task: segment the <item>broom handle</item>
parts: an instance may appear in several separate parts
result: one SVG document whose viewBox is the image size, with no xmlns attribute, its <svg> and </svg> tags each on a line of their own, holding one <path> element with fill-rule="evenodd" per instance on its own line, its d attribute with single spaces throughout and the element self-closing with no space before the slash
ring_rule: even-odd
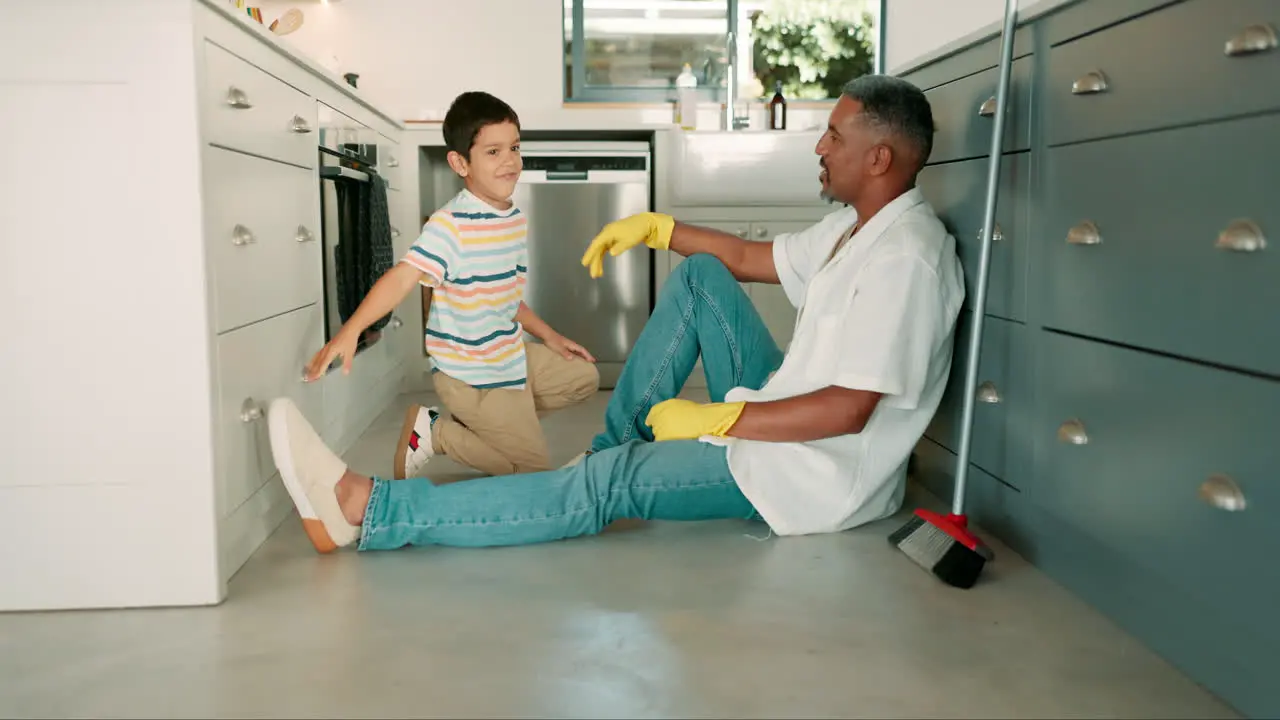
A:
<svg viewBox="0 0 1280 720">
<path fill-rule="evenodd" d="M 977 290 L 973 308 L 973 322 L 968 342 L 968 362 L 965 379 L 958 464 L 952 497 L 952 512 L 958 515 L 963 514 L 971 448 L 973 420 L 980 354 L 983 332 L 991 247 L 998 191 L 1007 100 L 1017 8 L 1017 0 L 1006 0 L 996 103 L 990 153 L 978 272 Z"/>
</svg>

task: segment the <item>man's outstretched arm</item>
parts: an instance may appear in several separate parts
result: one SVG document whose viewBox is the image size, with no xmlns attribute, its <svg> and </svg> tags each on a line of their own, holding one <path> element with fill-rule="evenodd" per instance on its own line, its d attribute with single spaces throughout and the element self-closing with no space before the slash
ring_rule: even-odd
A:
<svg viewBox="0 0 1280 720">
<path fill-rule="evenodd" d="M 672 233 L 669 249 L 683 256 L 688 256 L 701 253 L 713 255 L 721 261 L 740 282 L 779 283 L 779 276 L 774 262 L 772 241 L 749 241 L 721 231 L 676 222 Z"/>
</svg>

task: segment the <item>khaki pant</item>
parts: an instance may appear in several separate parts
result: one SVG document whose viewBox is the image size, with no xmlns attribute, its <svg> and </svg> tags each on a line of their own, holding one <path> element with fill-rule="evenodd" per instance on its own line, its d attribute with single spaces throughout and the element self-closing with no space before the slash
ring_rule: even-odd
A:
<svg viewBox="0 0 1280 720">
<path fill-rule="evenodd" d="M 527 382 L 524 389 L 477 389 L 441 372 L 432 373 L 436 392 L 453 417 L 449 419 L 442 417 L 436 421 L 432 432 L 433 450 L 490 475 L 536 472 L 550 469 L 549 454 L 539 419 L 546 414 L 585 401 L 598 390 L 600 379 L 596 365 L 581 359 L 568 360 L 541 344 L 529 342 L 526 346 Z"/>
</svg>

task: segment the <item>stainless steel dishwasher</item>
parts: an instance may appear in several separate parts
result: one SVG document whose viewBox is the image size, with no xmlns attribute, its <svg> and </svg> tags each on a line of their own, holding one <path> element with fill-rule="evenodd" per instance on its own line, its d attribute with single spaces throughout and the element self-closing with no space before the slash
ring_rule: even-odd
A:
<svg viewBox="0 0 1280 720">
<path fill-rule="evenodd" d="M 606 256 L 604 277 L 593 280 L 580 261 L 592 238 L 609 222 L 651 209 L 651 154 L 648 142 L 522 142 L 524 169 L 513 200 L 528 217 L 529 268 L 525 302 L 560 333 L 586 347 L 597 360 L 602 387 L 613 388 L 628 355 L 649 316 L 651 308 L 653 251 L 643 245 L 615 258 Z"/>
</svg>

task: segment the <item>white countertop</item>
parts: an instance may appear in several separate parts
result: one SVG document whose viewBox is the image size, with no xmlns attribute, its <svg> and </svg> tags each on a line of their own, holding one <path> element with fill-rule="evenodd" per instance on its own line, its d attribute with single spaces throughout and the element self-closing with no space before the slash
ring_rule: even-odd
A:
<svg viewBox="0 0 1280 720">
<path fill-rule="evenodd" d="M 296 48 L 283 37 L 276 35 L 269 30 L 266 25 L 255 21 L 242 11 L 238 11 L 226 0 L 197 0 L 208 7 L 245 27 L 263 42 L 270 45 L 299 65 L 334 87 L 342 93 L 399 129 L 404 129 L 404 123 L 386 112 L 339 76 L 329 70 Z"/>
<path fill-rule="evenodd" d="M 887 70 L 888 74 L 900 76 L 915 70 L 934 61 L 960 50 L 1001 34 L 1004 25 L 1003 9 L 999 19 L 977 30 L 909 60 L 892 69 Z M 1029 2 L 1019 2 L 1017 10 L 1017 22 L 1019 26 L 1051 12 L 1081 0 L 1033 0 Z"/>
</svg>

